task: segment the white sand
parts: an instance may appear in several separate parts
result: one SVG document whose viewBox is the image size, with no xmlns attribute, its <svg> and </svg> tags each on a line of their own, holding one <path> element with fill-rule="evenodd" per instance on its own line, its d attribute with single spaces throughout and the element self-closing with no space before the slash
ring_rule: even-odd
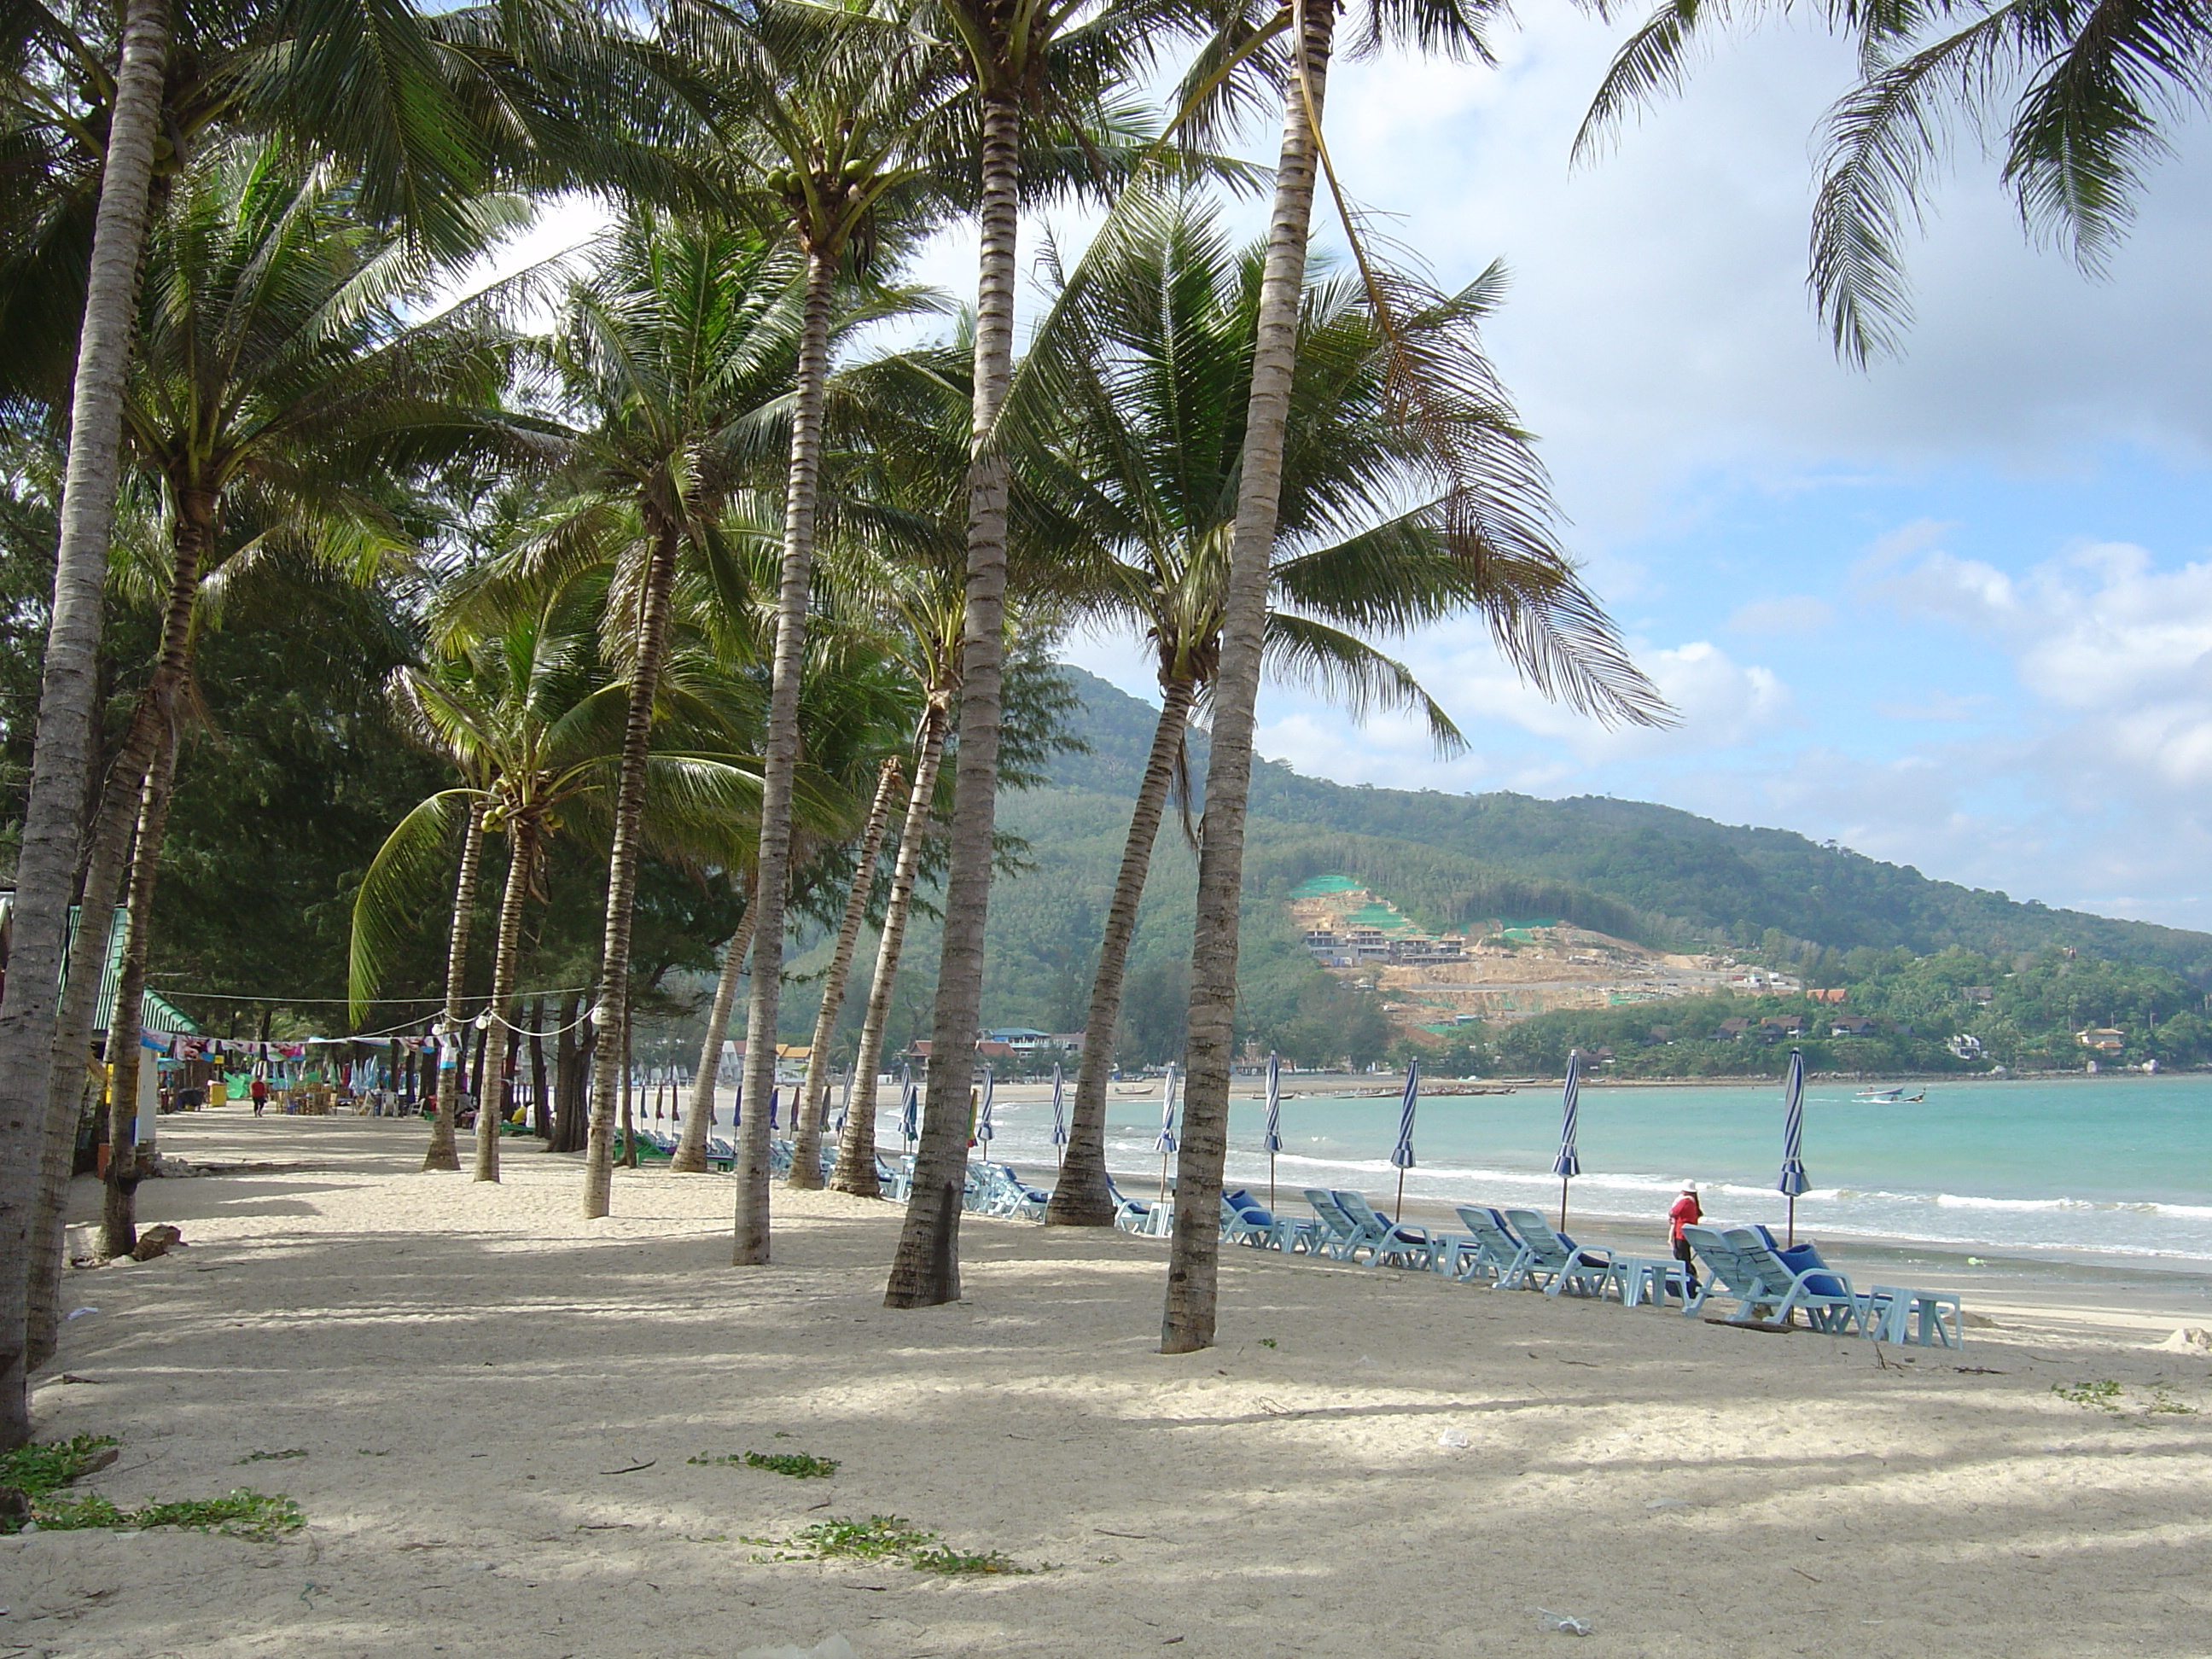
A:
<svg viewBox="0 0 2212 1659">
<path fill-rule="evenodd" d="M 414 1123 L 264 1119 L 234 1111 L 163 1123 L 164 1151 L 196 1158 L 251 1156 L 306 1168 L 145 1186 L 143 1219 L 179 1221 L 193 1248 L 154 1263 L 71 1273 L 64 1351 L 36 1396 L 44 1434 L 118 1433 L 124 1457 L 92 1483 L 121 1502 L 216 1494 L 240 1482 L 295 1496 L 311 1524 L 278 1545 L 191 1534 L 47 1534 L 0 1542 L 0 1656 L 491 1656 L 683 1659 L 845 1632 L 861 1659 L 961 1654 L 1328 1656 L 1449 1659 L 1553 1650 L 1537 1607 L 1589 1620 L 1589 1655 L 2201 1655 L 2212 1649 L 2212 1416 L 2145 1412 L 2156 1398 L 2212 1411 L 2212 1358 L 2147 1346 L 2166 1332 L 2008 1311 L 1961 1354 L 1718 1328 L 1673 1314 L 1471 1289 L 1431 1276 L 1229 1253 L 1218 1349 L 1171 1359 L 1156 1354 L 1164 1243 L 969 1218 L 964 1304 L 912 1314 L 878 1304 L 898 1211 L 836 1195 L 778 1195 L 777 1264 L 743 1272 L 727 1267 L 727 1179 L 622 1174 L 612 1219 L 577 1220 L 575 1163 L 509 1146 L 504 1186 L 413 1172 L 423 1132 Z M 740 1536 L 782 1536 L 823 1516 L 887 1514 L 1049 1570 L 1035 1577 L 944 1579 L 890 1565 L 761 1561 Z M 827 1482 L 684 1462 L 744 1449 L 809 1451 L 843 1463 Z M 2067 1403 L 2053 1383 L 2120 1381 L 2119 1413 Z"/>
</svg>

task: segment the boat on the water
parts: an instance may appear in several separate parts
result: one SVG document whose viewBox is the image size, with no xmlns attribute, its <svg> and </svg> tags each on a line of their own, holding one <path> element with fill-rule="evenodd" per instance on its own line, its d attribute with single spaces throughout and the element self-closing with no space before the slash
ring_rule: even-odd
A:
<svg viewBox="0 0 2212 1659">
<path fill-rule="evenodd" d="M 1870 1103 L 1894 1103 L 1903 1101 L 1904 1092 L 1902 1086 L 1886 1090 L 1863 1089 L 1852 1097 L 1856 1102 Z"/>
</svg>

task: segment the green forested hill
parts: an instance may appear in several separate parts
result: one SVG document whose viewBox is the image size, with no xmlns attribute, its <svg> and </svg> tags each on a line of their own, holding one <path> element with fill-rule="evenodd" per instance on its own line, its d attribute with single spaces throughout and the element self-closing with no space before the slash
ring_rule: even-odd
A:
<svg viewBox="0 0 2212 1659">
<path fill-rule="evenodd" d="M 1363 1022 L 1368 1011 L 1307 961 L 1291 931 L 1283 896 L 1306 876 L 1340 871 L 1358 877 L 1432 927 L 1504 916 L 1555 916 L 1657 947 L 1735 949 L 1839 983 L 1875 952 L 1932 953 L 1957 947 L 1998 957 L 2069 945 L 2087 956 L 2154 966 L 2212 983 L 2212 935 L 2062 910 L 1947 883 L 1782 830 L 1728 826 L 1660 805 L 1588 797 L 1552 802 L 1502 792 L 1478 796 L 1343 786 L 1263 762 L 1255 770 L 1248 878 L 1244 1021 L 1262 1041 L 1291 1053 L 1302 1035 Z M 1066 1031 L 1081 1026 L 1094 948 L 1152 727 L 1153 709 L 1095 677 L 1071 668 L 1087 751 L 1059 758 L 1048 787 L 1001 798 L 1000 827 L 1027 842 L 1026 870 L 994 890 L 985 1021 Z M 1138 939 L 1125 1024 L 1131 1053 L 1161 1058 L 1178 1048 L 1184 968 L 1193 913 L 1195 862 L 1171 815 L 1161 842 Z M 922 1031 L 938 939 L 927 922 L 911 934 L 896 1040 Z M 1194 771 L 1203 778 L 1203 738 L 1194 744 Z"/>
</svg>

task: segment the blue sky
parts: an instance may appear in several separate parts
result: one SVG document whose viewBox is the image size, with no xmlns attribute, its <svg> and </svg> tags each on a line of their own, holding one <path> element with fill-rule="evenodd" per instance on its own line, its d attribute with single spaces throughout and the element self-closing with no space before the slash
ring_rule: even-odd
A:
<svg viewBox="0 0 2212 1659">
<path fill-rule="evenodd" d="M 1395 61 L 1346 66 L 1331 88 L 1331 138 L 1350 189 L 1450 283 L 1503 258 L 1515 279 L 1490 347 L 1553 471 L 1571 546 L 1685 720 L 1674 733 L 1607 733 L 1528 694 L 1466 627 L 1395 642 L 1471 738 L 1471 755 L 1436 763 L 1411 722 L 1381 719 L 1360 731 L 1336 710 L 1279 687 L 1262 703 L 1261 751 L 1321 775 L 1402 787 L 1619 794 L 1829 838 L 1939 877 L 2115 915 L 2212 927 L 2205 794 L 2212 787 L 2212 205 L 2200 132 L 2185 131 L 2105 281 L 2087 281 L 2061 256 L 2032 246 L 1971 138 L 1913 258 L 1919 313 L 1904 358 L 1859 374 L 1837 364 L 1804 296 L 1803 263 L 1815 124 L 1850 69 L 1838 47 L 1810 31 L 1771 30 L 1717 50 L 1680 100 L 1657 109 L 1594 165 L 1569 169 L 1571 135 L 1620 33 L 1565 7 L 1540 7 L 1500 41 L 1499 70 Z M 1150 690 L 1127 641 L 1080 640 L 1073 658 L 1135 692 Z"/>
</svg>

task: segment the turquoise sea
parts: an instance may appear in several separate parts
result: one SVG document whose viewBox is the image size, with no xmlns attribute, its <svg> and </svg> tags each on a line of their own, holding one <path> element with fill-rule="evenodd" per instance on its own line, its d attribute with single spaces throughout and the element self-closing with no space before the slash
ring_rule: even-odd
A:
<svg viewBox="0 0 2212 1659">
<path fill-rule="evenodd" d="M 1798 1201 L 1798 1229 L 1829 1235 L 1918 1240 L 2005 1251 L 2168 1258 L 2170 1266 L 2212 1261 L 2212 1077 L 1929 1083 L 1923 1103 L 1856 1103 L 1854 1085 L 1813 1084 L 1807 1091 L 1803 1156 L 1814 1188 Z M 1586 1084 L 1581 1096 L 1578 1146 L 1583 1173 L 1572 1184 L 1572 1214 L 1660 1219 L 1684 1179 L 1699 1183 L 1709 1217 L 1724 1222 L 1780 1221 L 1781 1091 L 1779 1087 L 1607 1087 Z M 1424 1097 L 1406 1194 L 1422 1202 L 1557 1206 L 1558 1088 L 1534 1085 L 1506 1096 Z M 1398 1100 L 1318 1096 L 1284 1101 L 1278 1187 L 1342 1186 L 1388 1196 L 1397 1176 L 1388 1158 L 1397 1126 Z M 1112 1096 L 1108 1157 L 1116 1170 L 1157 1170 L 1161 1107 L 1156 1085 L 1149 1097 Z M 991 1155 L 1035 1172 L 1052 1164 L 1048 1105 L 1000 1100 Z M 1234 1184 L 1266 1183 L 1260 1103 L 1234 1102 L 1228 1175 Z M 895 1118 L 885 1117 L 884 1146 L 897 1148 Z"/>
</svg>

